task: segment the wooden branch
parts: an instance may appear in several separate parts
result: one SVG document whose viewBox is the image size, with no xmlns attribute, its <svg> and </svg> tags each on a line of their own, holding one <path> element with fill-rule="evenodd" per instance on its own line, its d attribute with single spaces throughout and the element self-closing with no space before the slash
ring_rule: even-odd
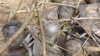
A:
<svg viewBox="0 0 100 56">
<path fill-rule="evenodd" d="M 91 51 L 96 52 L 100 52 L 100 48 L 98 47 L 91 46 L 89 47 L 84 48 L 88 51 L 90 51 L 93 52 Z"/>
<path fill-rule="evenodd" d="M 82 17 L 80 18 L 73 18 L 76 20 L 85 20 L 83 19 L 87 20 L 85 19 L 90 20 L 96 19 L 94 20 L 99 19 L 100 19 L 100 17 L 90 17 L 92 18 L 88 17 Z"/>
<path fill-rule="evenodd" d="M 39 11 L 38 8 L 39 7 L 36 7 L 38 16 L 39 18 L 40 30 L 41 30 L 42 40 L 43 52 L 43 56 L 47 56 L 46 46 L 46 42 L 45 33 L 43 27 L 43 22 L 41 17 L 40 14 L 42 11 L 43 10 Z M 44 6 L 43 4 L 42 6 Z"/>
<path fill-rule="evenodd" d="M 47 2 L 39 1 L 37 2 L 46 4 L 55 5 L 61 5 L 68 6 L 73 8 L 77 8 L 77 6 L 70 5 L 66 4 L 56 3 Z"/>
</svg>

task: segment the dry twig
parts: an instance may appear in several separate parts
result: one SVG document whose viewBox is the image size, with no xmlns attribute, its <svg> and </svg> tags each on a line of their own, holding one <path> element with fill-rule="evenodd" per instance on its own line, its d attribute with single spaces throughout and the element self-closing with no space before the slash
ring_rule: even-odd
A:
<svg viewBox="0 0 100 56">
<path fill-rule="evenodd" d="M 24 0 L 18 0 L 20 1 L 18 5 L 17 6 L 14 11 L 10 12 L 10 15 L 8 19 L 9 22 L 16 13 L 20 7 L 23 1 Z"/>
<path fill-rule="evenodd" d="M 40 14 L 38 8 L 37 9 L 38 11 L 37 11 L 39 19 L 40 26 L 41 30 L 42 39 L 43 49 L 43 56 L 47 56 L 46 49 L 46 42 L 45 35 L 43 27 L 43 24 L 41 19 Z"/>
</svg>

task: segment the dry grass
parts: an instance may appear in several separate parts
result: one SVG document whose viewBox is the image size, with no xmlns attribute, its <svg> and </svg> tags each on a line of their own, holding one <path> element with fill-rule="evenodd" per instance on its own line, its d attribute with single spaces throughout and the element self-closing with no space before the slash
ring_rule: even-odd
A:
<svg viewBox="0 0 100 56">
<path fill-rule="evenodd" d="M 50 42 L 46 41 L 45 33 L 43 29 L 43 20 L 46 20 L 40 15 L 44 12 L 43 11 L 45 7 L 48 11 L 50 8 L 56 8 L 52 6 L 56 6 L 63 5 L 75 8 L 78 8 L 79 7 L 81 2 L 83 1 L 81 0 L 79 0 L 74 4 L 78 4 L 77 5 L 73 5 L 73 3 L 68 4 L 54 3 L 49 1 L 51 0 L 46 0 L 38 1 L 36 0 L 35 2 L 31 3 L 32 0 L 24 1 L 26 0 L 15 0 L 11 1 L 13 0 L 10 1 L 6 0 L 8 1 L 4 1 L 0 0 L 0 6 L 4 6 L 2 7 L 0 7 L 0 14 L 5 16 L 0 16 L 0 26 L 4 25 L 7 21 L 11 20 L 14 15 L 16 15 L 19 21 L 20 19 L 21 23 L 22 21 L 23 23 L 22 27 L 18 30 L 19 31 L 15 33 L 17 34 L 14 34 L 10 40 L 6 43 L 5 44 L 2 42 L 3 38 L 2 34 L 0 31 L 0 54 L 1 54 L 5 51 L 6 51 L 9 46 L 9 44 L 10 46 L 15 39 L 16 41 L 17 36 L 21 34 L 25 28 L 25 27 L 29 26 L 27 27 L 32 28 L 33 23 L 34 24 L 36 25 L 38 20 L 39 20 L 41 31 L 42 38 L 43 50 L 43 56 L 47 56 L 46 46 L 46 42 L 48 43 Z M 99 46 L 99 45 L 95 38 L 91 35 L 91 31 L 90 29 L 88 30 L 79 22 L 76 20 L 88 19 L 83 17 L 81 18 L 73 18 L 73 20 L 79 24 L 91 37 L 98 46 Z M 85 49 L 92 51 L 100 51 L 100 48 L 98 47 L 88 47 Z M 87 56 L 85 55 L 81 55 L 84 53 L 82 52 L 75 55 L 76 56 Z M 3 10 L 5 9 L 9 9 L 9 11 L 5 10 L 6 11 L 3 11 L 7 13 L 1 13 L 2 9 Z M 67 50 L 59 46 L 58 47 L 67 51 Z M 75 0 L 71 0 L 71 2 L 73 2 L 77 1 L 77 0 L 74 1 Z M 37 15 L 39 18 L 40 19 L 35 18 Z M 34 8 L 34 4 L 32 3 L 36 3 L 35 7 Z M 93 19 L 95 18 L 89 17 Z M 91 21 L 90 24 L 91 25 L 92 25 Z M 49 43 L 53 45 L 55 44 Z M 5 8 L 8 7 L 10 8 Z M 38 14 L 33 14 L 36 13 Z M 1 28 L 0 30 L 1 31 Z"/>
</svg>

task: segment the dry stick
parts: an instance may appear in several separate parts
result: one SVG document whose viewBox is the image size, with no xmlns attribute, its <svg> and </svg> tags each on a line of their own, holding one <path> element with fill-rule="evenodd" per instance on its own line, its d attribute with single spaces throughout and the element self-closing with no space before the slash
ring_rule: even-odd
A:
<svg viewBox="0 0 100 56">
<path fill-rule="evenodd" d="M 98 42 L 99 44 L 100 42 L 99 36 L 98 38 L 94 33 L 93 35 Z"/>
<path fill-rule="evenodd" d="M 79 0 L 78 4 L 77 5 L 77 9 L 79 7 L 81 2 L 83 1 L 81 0 Z"/>
<path fill-rule="evenodd" d="M 25 0 L 23 0 L 23 4 L 24 3 L 27 10 L 28 11 L 30 11 L 30 9 Z"/>
<path fill-rule="evenodd" d="M 76 8 L 78 7 L 76 6 L 66 4 L 56 3 L 47 2 L 39 1 L 37 2 L 46 4 L 57 5 L 62 5 L 71 7 Z"/>
<path fill-rule="evenodd" d="M 91 36 L 91 37 L 97 45 L 98 47 L 99 45 L 96 41 L 96 40 L 92 35 L 93 34 L 90 34 L 89 31 L 88 33 L 86 28 L 85 30 L 85 27 L 80 23 L 76 20 L 74 18 L 74 21 L 78 23 L 87 33 L 88 35 L 89 33 L 89 36 Z"/>
<path fill-rule="evenodd" d="M 27 25 L 31 20 L 33 16 L 33 11 L 32 13 L 33 9 L 30 13 L 31 14 L 29 18 L 26 17 L 26 19 L 22 26 L 20 28 L 9 40 L 3 47 L 0 52 L 0 54 L 1 56 L 3 52 L 4 54 L 4 51 L 8 50 L 7 49 L 18 37 L 24 30 Z"/>
<path fill-rule="evenodd" d="M 89 20 L 87 19 L 92 20 L 97 19 L 95 20 L 99 19 L 100 19 L 100 17 L 92 17 L 91 19 L 88 18 L 90 17 L 83 17 L 79 18 L 73 18 L 76 20 L 85 20 L 83 19 L 87 20 Z"/>
<path fill-rule="evenodd" d="M 91 47 L 87 47 L 84 49 L 92 51 L 100 52 L 100 48 L 99 47 L 89 46 Z"/>
<path fill-rule="evenodd" d="M 20 7 L 23 1 L 24 0 L 18 0 L 20 1 L 18 5 L 14 11 L 10 13 L 10 15 L 8 19 L 9 22 L 16 13 Z"/>
<path fill-rule="evenodd" d="M 38 17 L 39 17 L 39 21 L 41 30 L 42 39 L 43 49 L 43 56 L 47 56 L 46 49 L 46 44 L 45 33 L 44 32 L 42 20 L 40 16 L 38 8 L 36 6 Z"/>
<path fill-rule="evenodd" d="M 42 3 L 41 8 L 41 13 L 43 11 L 44 3 Z M 45 2 L 45 0 L 41 1 L 44 2 Z"/>
</svg>

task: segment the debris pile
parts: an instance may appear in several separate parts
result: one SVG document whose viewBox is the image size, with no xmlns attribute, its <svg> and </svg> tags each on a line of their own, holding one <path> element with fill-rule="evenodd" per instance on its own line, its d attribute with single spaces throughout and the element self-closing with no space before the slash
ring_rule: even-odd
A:
<svg viewBox="0 0 100 56">
<path fill-rule="evenodd" d="M 100 12 L 100 1 L 98 0 L 26 0 L 28 1 L 22 0 L 14 0 L 9 1 L 1 0 L 0 3 L 0 38 L 2 43 L 0 46 L 0 55 L 3 56 L 100 56 L 100 17 L 99 18 Z"/>
</svg>

